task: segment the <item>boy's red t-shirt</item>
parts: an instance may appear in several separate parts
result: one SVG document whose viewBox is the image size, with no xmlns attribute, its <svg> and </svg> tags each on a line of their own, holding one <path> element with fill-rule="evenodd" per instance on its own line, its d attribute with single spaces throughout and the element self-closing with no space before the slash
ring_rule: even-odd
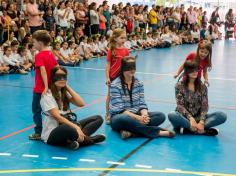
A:
<svg viewBox="0 0 236 176">
<path fill-rule="evenodd" d="M 207 59 L 201 59 L 199 64 L 198 71 L 198 77 L 201 78 L 203 70 L 206 68 L 207 68 L 208 64 L 208 63 Z M 186 57 L 186 61 L 189 60 L 195 60 L 196 56 L 196 53 L 191 53 Z"/>
<path fill-rule="evenodd" d="M 41 76 L 40 69 L 41 66 L 44 66 L 46 70 L 48 82 L 48 86 L 51 82 L 51 71 L 57 64 L 56 58 L 55 57 L 52 52 L 48 50 L 49 51 L 42 51 L 35 55 L 35 82 L 33 90 L 34 93 L 42 93 L 44 91 L 45 87 Z"/>
<path fill-rule="evenodd" d="M 129 52 L 127 48 L 115 48 L 114 53 L 115 51 L 115 57 L 113 58 L 111 58 L 111 50 L 108 50 L 107 55 L 107 62 L 110 62 L 110 69 L 109 76 L 111 81 L 117 78 L 119 75 L 121 67 L 121 61 L 123 57 L 128 56 L 129 56 Z"/>
</svg>

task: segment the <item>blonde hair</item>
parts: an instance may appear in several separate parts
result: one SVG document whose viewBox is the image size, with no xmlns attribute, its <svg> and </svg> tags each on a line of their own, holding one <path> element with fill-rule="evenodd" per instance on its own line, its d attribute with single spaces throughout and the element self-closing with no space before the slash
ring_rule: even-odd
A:
<svg viewBox="0 0 236 176">
<path fill-rule="evenodd" d="M 114 30 L 112 36 L 111 36 L 109 41 L 109 45 L 111 52 L 111 58 L 114 58 L 115 57 L 115 53 L 114 51 L 116 47 L 117 41 L 115 40 L 123 34 L 123 33 L 127 33 L 126 32 L 124 29 L 118 28 Z"/>
</svg>

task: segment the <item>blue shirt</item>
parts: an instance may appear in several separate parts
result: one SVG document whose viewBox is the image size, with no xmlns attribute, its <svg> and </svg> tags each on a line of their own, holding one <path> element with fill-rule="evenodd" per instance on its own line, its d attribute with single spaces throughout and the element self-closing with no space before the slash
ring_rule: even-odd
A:
<svg viewBox="0 0 236 176">
<path fill-rule="evenodd" d="M 137 114 L 143 109 L 148 109 L 144 99 L 144 88 L 143 83 L 142 83 L 136 78 L 134 78 L 134 81 L 132 89 L 130 92 L 127 85 L 123 86 L 125 87 L 125 93 L 122 87 L 121 80 L 119 76 L 118 78 L 114 80 L 111 84 L 110 89 L 110 109 L 109 109 L 111 116 L 113 115 L 122 113 L 127 110 L 133 113 Z"/>
</svg>

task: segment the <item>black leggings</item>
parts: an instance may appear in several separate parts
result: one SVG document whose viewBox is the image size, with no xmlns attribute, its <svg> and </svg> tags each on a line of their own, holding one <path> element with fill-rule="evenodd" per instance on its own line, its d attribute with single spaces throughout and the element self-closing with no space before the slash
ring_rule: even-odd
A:
<svg viewBox="0 0 236 176">
<path fill-rule="evenodd" d="M 76 129 L 73 128 L 65 124 L 62 124 L 57 127 L 51 132 L 47 141 L 47 144 L 55 146 L 65 146 L 69 144 L 69 143 L 73 141 L 77 141 L 79 137 L 77 132 Z M 98 115 L 97 115 L 86 118 L 80 121 L 79 122 L 82 130 L 85 135 L 88 136 L 92 135 L 93 133 L 97 131 L 98 128 L 102 125 L 103 121 L 102 117 Z"/>
</svg>

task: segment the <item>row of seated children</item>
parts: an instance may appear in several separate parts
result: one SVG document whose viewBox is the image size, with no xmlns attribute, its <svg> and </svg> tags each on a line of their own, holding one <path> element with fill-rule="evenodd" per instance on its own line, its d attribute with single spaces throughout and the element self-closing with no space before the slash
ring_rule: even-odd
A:
<svg viewBox="0 0 236 176">
<path fill-rule="evenodd" d="M 97 57 L 105 56 L 108 49 L 108 43 L 105 36 L 96 36 L 92 38 L 88 38 L 83 36 L 80 39 L 79 44 L 76 44 L 75 39 L 72 37 L 70 41 L 65 41 L 59 42 L 61 41 L 56 41 L 53 43 L 53 47 L 52 47 L 54 55 L 55 55 L 57 60 L 60 65 L 69 66 L 75 66 L 79 65 L 82 60 L 88 60 L 92 58 Z"/>
<path fill-rule="evenodd" d="M 181 31 L 178 31 L 173 28 L 170 31 L 169 26 L 165 26 L 161 28 L 154 32 L 151 31 L 146 34 L 144 31 L 136 30 L 136 33 L 127 36 L 127 40 L 125 43 L 125 47 L 129 49 L 130 51 L 137 50 L 143 50 L 143 49 L 147 50 L 151 48 L 166 48 L 170 47 L 174 45 L 189 44 L 194 44 L 198 43 L 201 39 L 207 39 L 212 41 L 213 42 L 214 40 L 221 39 L 222 36 L 217 27 L 211 25 L 210 24 L 206 30 L 206 26 L 200 30 L 200 29 L 196 23 L 191 31 L 190 25 L 187 25 L 185 29 Z"/>
<path fill-rule="evenodd" d="M 17 40 L 16 42 L 15 40 L 11 42 L 11 45 L 4 45 L 1 47 L 0 56 L 0 75 L 11 73 L 27 74 L 33 68 L 34 64 L 34 56 L 35 52 L 32 45 L 26 47 L 24 46 L 19 46 Z"/>
</svg>

